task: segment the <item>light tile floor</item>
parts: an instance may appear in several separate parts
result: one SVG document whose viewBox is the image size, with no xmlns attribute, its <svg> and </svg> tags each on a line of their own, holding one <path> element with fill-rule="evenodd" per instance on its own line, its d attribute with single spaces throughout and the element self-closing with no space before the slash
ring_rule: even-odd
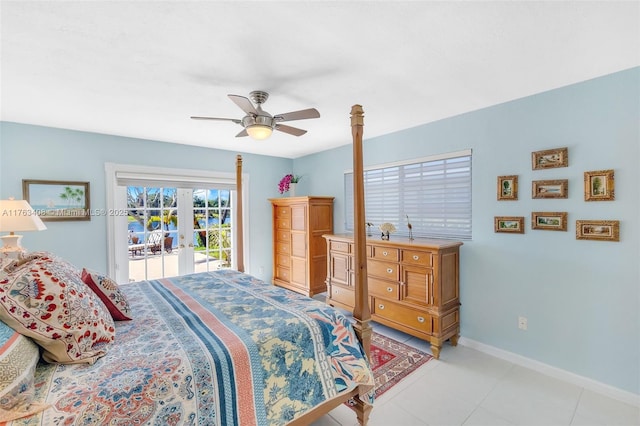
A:
<svg viewBox="0 0 640 426">
<path fill-rule="evenodd" d="M 446 343 L 442 349 L 440 359 L 428 362 L 377 399 L 370 417 L 369 426 L 394 426 L 481 425 L 493 426 L 506 425 L 626 425 L 640 425 L 640 408 L 610 398 L 572 384 L 531 370 L 461 345 L 453 347 Z M 342 406 L 335 409 L 313 424 L 313 426 L 354 426 L 358 424 L 354 414 L 348 407 Z M 379 324 L 372 323 L 374 331 L 384 334 L 425 351 L 430 352 L 428 343 Z"/>
</svg>

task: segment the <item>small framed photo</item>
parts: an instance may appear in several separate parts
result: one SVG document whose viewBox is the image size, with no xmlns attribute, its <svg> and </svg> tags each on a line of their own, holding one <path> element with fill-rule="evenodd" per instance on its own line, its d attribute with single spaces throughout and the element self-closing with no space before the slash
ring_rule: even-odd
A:
<svg viewBox="0 0 640 426">
<path fill-rule="evenodd" d="M 619 220 L 576 220 L 576 239 L 581 240 L 619 241 Z"/>
<path fill-rule="evenodd" d="M 564 147 L 565 148 L 560 148 L 540 151 L 532 152 L 532 170 L 538 170 L 551 168 L 568 167 L 568 148 Z"/>
<path fill-rule="evenodd" d="M 498 176 L 497 183 L 497 201 L 508 200 L 518 200 L 518 175 L 510 175 L 508 176 Z"/>
<path fill-rule="evenodd" d="M 38 215 L 44 221 L 77 221 L 90 220 L 90 201 L 89 182 L 65 181 L 31 180 L 27 180 L 23 179 L 22 183 L 23 187 L 23 197 L 31 206 Z"/>
<path fill-rule="evenodd" d="M 568 198 L 568 179 L 562 180 L 541 180 L 532 182 L 532 199 L 551 198 Z"/>
<path fill-rule="evenodd" d="M 531 228 L 539 230 L 567 231 L 567 212 L 532 212 L 531 217 Z"/>
<path fill-rule="evenodd" d="M 497 234 L 498 232 L 505 233 L 524 233 L 524 217 L 502 216 L 495 216 L 494 219 L 494 230 Z"/>
<path fill-rule="evenodd" d="M 584 201 L 612 201 L 615 199 L 614 184 L 614 170 L 600 170 L 598 171 L 588 171 L 584 173 Z"/>
</svg>

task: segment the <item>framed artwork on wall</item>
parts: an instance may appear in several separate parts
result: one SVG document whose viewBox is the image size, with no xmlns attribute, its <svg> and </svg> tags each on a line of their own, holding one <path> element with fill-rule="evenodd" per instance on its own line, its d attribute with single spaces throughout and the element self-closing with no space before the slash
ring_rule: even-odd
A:
<svg viewBox="0 0 640 426">
<path fill-rule="evenodd" d="M 584 172 L 584 201 L 612 201 L 615 199 L 614 184 L 614 170 L 600 170 L 598 171 L 590 171 Z"/>
<path fill-rule="evenodd" d="M 567 212 L 532 212 L 531 217 L 531 225 L 532 229 L 543 230 L 567 231 Z"/>
<path fill-rule="evenodd" d="M 617 241 L 619 241 L 619 220 L 576 220 L 576 239 L 583 240 Z"/>
<path fill-rule="evenodd" d="M 509 175 L 507 176 L 498 176 L 497 183 L 497 201 L 508 200 L 518 200 L 518 175 Z"/>
<path fill-rule="evenodd" d="M 568 182 L 567 178 L 562 180 L 541 180 L 532 182 L 532 199 L 553 198 L 568 198 Z"/>
<path fill-rule="evenodd" d="M 494 219 L 494 232 L 499 233 L 524 233 L 524 217 L 504 216 L 495 216 Z"/>
<path fill-rule="evenodd" d="M 28 202 L 43 221 L 77 221 L 90 220 L 90 187 L 89 182 L 66 181 L 33 180 L 23 179 L 22 183 L 23 189 L 23 197 Z"/>
<path fill-rule="evenodd" d="M 568 167 L 568 148 L 561 148 L 532 152 L 532 170 L 538 170 L 551 168 Z"/>
</svg>

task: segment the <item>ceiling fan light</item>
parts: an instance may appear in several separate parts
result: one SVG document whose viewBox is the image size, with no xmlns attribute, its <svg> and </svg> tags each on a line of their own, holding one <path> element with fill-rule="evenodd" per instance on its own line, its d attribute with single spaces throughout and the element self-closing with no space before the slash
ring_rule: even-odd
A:
<svg viewBox="0 0 640 426">
<path fill-rule="evenodd" d="M 270 126 L 258 124 L 254 124 L 246 127 L 246 130 L 250 137 L 257 140 L 263 140 L 269 138 L 271 135 L 273 130 Z"/>
</svg>

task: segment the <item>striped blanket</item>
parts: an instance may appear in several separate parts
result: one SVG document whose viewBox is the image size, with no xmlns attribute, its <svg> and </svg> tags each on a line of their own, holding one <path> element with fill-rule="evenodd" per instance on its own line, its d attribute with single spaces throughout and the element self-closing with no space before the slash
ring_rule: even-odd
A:
<svg viewBox="0 0 640 426">
<path fill-rule="evenodd" d="M 322 303 L 265 283 L 246 274 L 228 270 L 141 282 L 121 286 L 132 307 L 133 321 L 117 322 L 116 343 L 105 356 L 93 365 L 53 365 L 41 363 L 36 372 L 37 401 L 51 404 L 50 408 L 36 416 L 13 422 L 13 425 L 102 425 L 106 424 L 139 425 L 283 425 L 344 391 L 360 385 L 373 385 L 373 376 L 348 320 L 338 312 Z"/>
</svg>

